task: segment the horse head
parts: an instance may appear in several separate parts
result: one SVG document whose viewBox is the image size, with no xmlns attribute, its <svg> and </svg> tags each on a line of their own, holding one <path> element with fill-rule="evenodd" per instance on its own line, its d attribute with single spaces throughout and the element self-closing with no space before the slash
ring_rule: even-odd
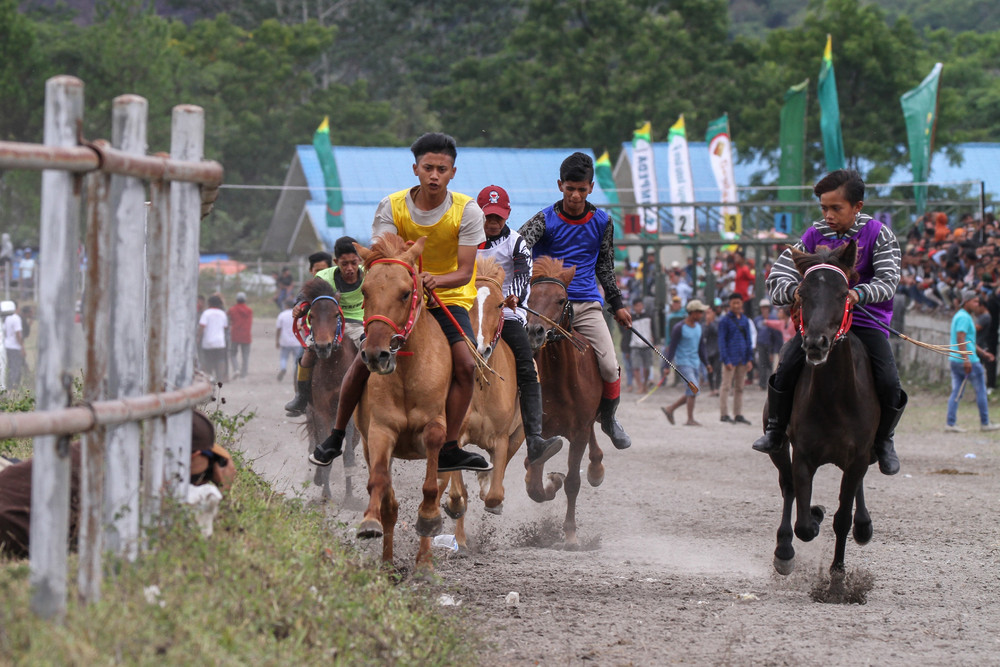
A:
<svg viewBox="0 0 1000 667">
<path fill-rule="evenodd" d="M 803 277 L 796 293 L 800 302 L 800 329 L 802 344 L 808 363 L 815 366 L 825 363 L 834 344 L 846 335 L 852 317 L 848 299 L 849 288 L 859 277 L 854 268 L 857 255 L 857 245 L 853 239 L 847 244 L 834 250 L 823 247 L 818 248 L 816 255 L 793 250 L 792 256 L 797 270 Z"/>
<path fill-rule="evenodd" d="M 312 346 L 319 359 L 328 359 L 332 353 L 340 349 L 344 332 L 343 314 L 335 297 L 333 287 L 324 278 L 313 278 L 302 286 L 302 294 L 310 304 L 308 315 L 308 325 L 311 330 Z"/>
<path fill-rule="evenodd" d="M 547 339 L 555 337 L 554 325 L 558 324 L 568 329 L 571 323 L 572 309 L 568 295 L 568 287 L 575 274 L 575 267 L 563 267 L 563 261 L 548 257 L 540 257 L 534 262 L 529 300 L 533 313 L 529 311 L 527 329 L 530 344 L 533 350 L 539 350 Z"/>
<path fill-rule="evenodd" d="M 503 324 L 503 307 L 504 303 L 503 284 L 505 277 L 505 270 L 493 258 L 482 258 L 477 260 L 476 276 L 477 298 L 470 312 L 478 352 L 485 360 L 489 359 L 498 343 Z"/>
<path fill-rule="evenodd" d="M 362 360 L 371 372 L 385 375 L 393 372 L 396 367 L 396 354 L 404 346 L 422 307 L 423 288 L 416 264 L 427 240 L 423 237 L 410 244 L 394 234 L 384 234 L 376 239 L 370 250 L 354 244 L 365 265 L 365 279 L 362 286 L 364 301 L 364 327 L 365 335 L 360 352 Z"/>
</svg>

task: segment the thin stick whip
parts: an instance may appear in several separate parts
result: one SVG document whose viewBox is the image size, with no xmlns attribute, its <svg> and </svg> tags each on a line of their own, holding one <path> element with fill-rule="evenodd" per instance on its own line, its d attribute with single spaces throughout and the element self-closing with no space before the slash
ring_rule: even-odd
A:
<svg viewBox="0 0 1000 667">
<path fill-rule="evenodd" d="M 957 354 L 966 357 L 971 356 L 972 351 L 960 350 L 950 346 L 926 343 L 913 339 L 889 326 L 880 323 L 880 325 L 893 334 L 905 341 L 939 354 L 950 356 Z M 874 321 L 878 322 L 878 318 L 864 307 L 856 304 L 854 308 L 871 317 Z"/>
<path fill-rule="evenodd" d="M 679 370 L 675 364 L 668 359 L 648 340 L 642 335 L 632 328 L 632 335 L 637 337 L 658 355 L 681 379 L 685 381 L 689 389 L 696 395 L 699 393 L 699 388 Z"/>
</svg>

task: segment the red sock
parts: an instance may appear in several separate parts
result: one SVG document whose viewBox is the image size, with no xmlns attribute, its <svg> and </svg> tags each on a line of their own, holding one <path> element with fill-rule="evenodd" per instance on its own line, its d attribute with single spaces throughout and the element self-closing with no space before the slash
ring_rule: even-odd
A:
<svg viewBox="0 0 1000 667">
<path fill-rule="evenodd" d="M 613 382 L 603 382 L 602 398 L 611 399 L 620 398 L 620 378 Z"/>
</svg>

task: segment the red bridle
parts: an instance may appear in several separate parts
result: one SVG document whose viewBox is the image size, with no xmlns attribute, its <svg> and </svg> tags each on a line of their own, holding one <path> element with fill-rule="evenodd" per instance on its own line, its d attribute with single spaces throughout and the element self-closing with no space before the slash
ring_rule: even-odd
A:
<svg viewBox="0 0 1000 667">
<path fill-rule="evenodd" d="M 834 337 L 834 344 L 845 338 L 850 329 L 853 319 L 853 311 L 849 296 L 845 301 L 844 310 L 841 323 Z M 831 264 L 821 263 L 808 268 L 803 275 L 803 280 L 812 272 L 823 269 L 834 271 L 844 278 L 849 287 L 850 283 L 847 275 L 843 270 L 836 266 Z M 800 310 L 799 327 L 799 334 L 804 337 L 805 335 L 805 322 Z"/>
<path fill-rule="evenodd" d="M 366 335 L 370 324 L 374 321 L 382 322 L 389 325 L 395 333 L 390 342 L 390 352 L 395 353 L 404 346 L 415 324 L 419 310 L 421 294 L 419 273 L 413 266 L 404 261 L 391 258 L 376 259 L 366 265 L 366 268 L 382 263 L 398 264 L 406 268 L 413 278 L 413 293 L 407 320 L 404 326 L 400 327 L 392 320 L 385 316 L 377 314 L 366 317 L 363 321 L 363 327 Z"/>
</svg>

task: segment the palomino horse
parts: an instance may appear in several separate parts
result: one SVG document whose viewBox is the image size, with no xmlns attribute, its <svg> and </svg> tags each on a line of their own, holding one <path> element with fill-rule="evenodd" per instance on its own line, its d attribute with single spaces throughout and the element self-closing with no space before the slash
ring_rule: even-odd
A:
<svg viewBox="0 0 1000 667">
<path fill-rule="evenodd" d="M 803 277 L 799 288 L 802 346 L 807 360 L 795 387 L 792 411 L 786 441 L 791 443 L 791 457 L 787 446 L 770 457 L 777 468 L 783 500 L 782 518 L 774 554 L 774 567 L 780 574 L 790 574 L 794 565 L 794 550 L 792 544 L 791 506 L 794 499 L 797 508 L 794 534 L 804 541 L 811 541 L 818 534 L 823 515 L 822 508 L 810 506 L 814 473 L 823 464 L 834 464 L 843 471 L 837 512 L 834 516 L 835 552 L 830 571 L 843 573 L 845 548 L 855 502 L 857 507 L 853 520 L 855 542 L 863 545 L 870 540 L 873 531 L 863 494 L 863 480 L 870 464 L 875 461 L 874 448 L 875 433 L 879 420 L 879 402 L 875 389 L 867 351 L 859 339 L 849 333 L 851 314 L 848 299 L 849 285 L 857 276 L 854 267 L 857 251 L 855 241 L 832 251 L 822 248 L 816 255 L 793 251 L 796 268 Z"/>
<path fill-rule="evenodd" d="M 479 378 L 474 392 L 472 405 L 464 427 L 462 441 L 475 443 L 489 452 L 493 471 L 477 473 L 480 485 L 480 496 L 488 513 L 501 515 L 504 496 L 503 479 L 507 465 L 524 439 L 524 433 L 520 418 L 514 354 L 500 337 L 503 321 L 503 297 L 502 286 L 505 275 L 502 267 L 491 258 L 477 259 L 477 299 L 470 310 L 470 316 L 479 354 L 488 360 L 493 373 L 487 372 Z M 445 512 L 457 521 L 455 533 L 458 544 L 464 548 L 466 544 L 463 520 L 467 496 L 460 471 L 441 477 L 442 493 L 450 475 L 451 483 L 448 501 L 443 505 Z"/>
<path fill-rule="evenodd" d="M 537 502 L 552 500 L 565 479 L 567 511 L 563 526 L 566 548 L 573 549 L 579 547 L 575 518 L 576 500 L 581 486 L 580 467 L 585 449 L 589 448 L 588 482 L 596 488 L 604 479 L 603 453 L 597 442 L 593 427 L 601 398 L 602 384 L 596 356 L 591 346 L 579 337 L 567 338 L 535 314 L 529 314 L 528 333 L 536 358 L 543 399 L 543 438 L 561 434 L 570 442 L 567 474 L 550 473 L 543 485 L 543 464 L 528 465 L 525 481 L 529 496 Z M 561 260 L 541 256 L 534 263 L 529 300 L 530 308 L 572 334 L 572 308 L 568 298 L 567 288 L 575 273 L 575 267 L 564 268 Z"/>
<path fill-rule="evenodd" d="M 334 288 L 323 278 L 314 278 L 303 285 L 301 293 L 310 304 L 307 316 L 299 320 L 296 331 L 305 344 L 313 348 L 316 354 L 316 361 L 312 376 L 312 390 L 311 399 L 306 411 L 305 427 L 308 435 L 309 451 L 325 438 L 333 426 L 340 390 L 341 381 L 357 352 L 354 342 L 345 334 L 343 314 L 334 296 Z M 356 469 L 354 447 L 360 438 L 350 425 L 343 460 L 345 475 L 345 489 L 344 506 L 354 502 L 352 477 Z M 323 498 L 328 499 L 332 497 L 329 481 L 331 466 L 317 466 L 313 483 L 323 487 Z"/>
</svg>

